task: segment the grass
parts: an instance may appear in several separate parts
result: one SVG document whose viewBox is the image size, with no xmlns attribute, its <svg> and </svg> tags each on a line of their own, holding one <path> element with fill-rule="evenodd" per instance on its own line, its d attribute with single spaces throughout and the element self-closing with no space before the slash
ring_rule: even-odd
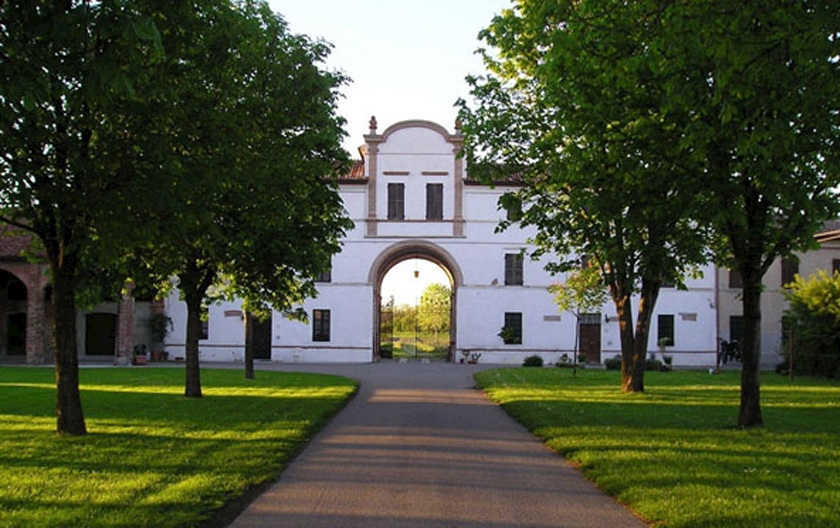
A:
<svg viewBox="0 0 840 528">
<path fill-rule="evenodd" d="M 602 488 L 657 525 L 672 528 L 727 527 L 823 527 L 840 525 L 840 383 L 807 379 L 791 380 L 768 372 L 762 378 L 763 428 L 744 430 L 735 428 L 739 402 L 739 373 L 729 372 L 714 376 L 704 372 L 648 372 L 645 376 L 646 393 L 629 395 L 620 393 L 618 372 L 583 369 L 574 379 L 570 370 L 521 368 L 486 371 L 475 375 L 479 385 L 510 414 L 546 442 L 548 446 L 580 465 L 586 475 Z"/>
<path fill-rule="evenodd" d="M 203 399 L 183 398 L 184 369 L 158 368 L 88 368 L 80 371 L 82 398 L 89 434 L 83 437 L 68 437 L 55 434 L 55 391 L 53 370 L 45 368 L 0 367 L 0 527 L 153 527 L 193 527 L 213 519 L 223 507 L 278 476 L 282 468 L 321 425 L 346 402 L 358 387 L 354 381 L 334 376 L 259 371 L 255 380 L 245 380 L 242 370 L 202 370 Z"/>
</svg>

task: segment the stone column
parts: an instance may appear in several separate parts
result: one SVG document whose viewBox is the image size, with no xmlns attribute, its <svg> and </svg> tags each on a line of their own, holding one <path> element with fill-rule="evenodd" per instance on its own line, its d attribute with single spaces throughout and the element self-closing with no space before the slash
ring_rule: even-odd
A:
<svg viewBox="0 0 840 528">
<path fill-rule="evenodd" d="M 133 352 L 135 329 L 135 300 L 133 296 L 134 283 L 129 281 L 124 288 L 120 303 L 118 307 L 117 330 L 117 348 L 115 362 L 116 365 L 130 365 Z"/>
</svg>

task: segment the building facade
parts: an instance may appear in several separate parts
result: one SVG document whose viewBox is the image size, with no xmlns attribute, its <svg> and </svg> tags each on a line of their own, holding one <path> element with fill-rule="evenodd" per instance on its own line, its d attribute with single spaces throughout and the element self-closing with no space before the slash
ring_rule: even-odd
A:
<svg viewBox="0 0 840 528">
<path fill-rule="evenodd" d="M 480 354 L 480 362 L 519 364 L 529 355 L 538 354 L 551 364 L 575 349 L 576 318 L 571 313 L 559 313 L 547 286 L 563 279 L 544 271 L 545 262 L 520 257 L 534 231 L 512 227 L 499 234 L 495 229 L 506 213 L 498 206 L 498 198 L 507 190 L 505 184 L 492 188 L 471 180 L 459 154 L 464 140 L 457 128 L 451 133 L 438 124 L 425 121 L 400 122 L 380 131 L 372 118 L 360 160 L 339 186 L 345 208 L 355 225 L 344 240 L 342 251 L 333 257 L 330 274 L 318 284 L 319 296 L 304 303 L 309 323 L 294 322 L 277 313 L 257 330 L 257 357 L 279 362 L 369 362 L 381 359 L 379 334 L 383 278 L 393 266 L 407 259 L 425 259 L 442 267 L 449 279 L 452 293 L 448 360 L 453 361 Z M 658 339 L 665 335 L 674 343 L 666 348 L 676 366 L 714 366 L 718 346 L 715 269 L 708 267 L 701 278 L 689 280 L 687 292 L 668 289 L 661 294 L 651 330 L 651 353 L 659 354 Z M 234 302 L 210 307 L 204 337 L 200 342 L 200 357 L 207 361 L 242 361 L 244 357 L 243 318 L 240 305 Z M 611 302 L 599 312 L 581 318 L 581 349 L 595 364 L 620 352 L 618 324 Z M 174 320 L 174 329 L 166 341 L 171 359 L 184 356 L 186 308 L 174 295 L 167 300 L 167 314 Z M 498 335 L 503 326 L 515 328 L 518 338 L 507 343 Z"/>
</svg>

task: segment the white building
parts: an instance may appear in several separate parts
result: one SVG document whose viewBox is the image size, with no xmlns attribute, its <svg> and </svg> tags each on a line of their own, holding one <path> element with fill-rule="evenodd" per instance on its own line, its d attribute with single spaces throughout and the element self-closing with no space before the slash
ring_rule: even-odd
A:
<svg viewBox="0 0 840 528">
<path fill-rule="evenodd" d="M 393 266 L 406 259 L 423 258 L 439 265 L 450 278 L 452 294 L 450 360 L 456 361 L 468 354 L 481 354 L 481 362 L 519 364 L 529 355 L 540 354 L 547 363 L 556 362 L 564 353 L 571 354 L 575 343 L 575 317 L 569 313 L 559 313 L 546 287 L 563 279 L 546 273 L 544 263 L 518 257 L 532 231 L 514 228 L 496 234 L 496 228 L 505 213 L 497 205 L 505 185 L 492 188 L 470 180 L 459 154 L 463 140 L 459 130 L 451 133 L 438 124 L 424 121 L 402 121 L 378 133 L 375 118 L 361 150 L 363 158 L 341 183 L 340 190 L 346 209 L 356 226 L 347 234 L 341 253 L 333 257 L 331 275 L 319 284 L 319 296 L 305 303 L 310 323 L 290 321 L 278 313 L 258 330 L 257 357 L 283 362 L 370 362 L 379 360 L 379 326 L 382 280 Z M 690 280 L 688 291 L 664 290 L 659 299 L 651 330 L 650 352 L 658 352 L 658 337 L 669 336 L 675 343 L 667 349 L 677 366 L 712 366 L 716 362 L 718 318 L 714 267 L 707 268 L 703 278 Z M 200 355 L 203 361 L 242 361 L 245 353 L 242 314 L 238 302 L 210 307 L 206 336 L 200 343 Z M 600 313 L 583 318 L 581 347 L 590 362 L 599 362 L 621 351 L 615 310 L 609 302 Z M 184 356 L 186 307 L 173 296 L 167 300 L 167 312 L 174 322 L 174 330 L 166 340 L 171 359 Z M 519 327 L 521 343 L 505 344 L 498 334 L 503 325 Z"/>
</svg>

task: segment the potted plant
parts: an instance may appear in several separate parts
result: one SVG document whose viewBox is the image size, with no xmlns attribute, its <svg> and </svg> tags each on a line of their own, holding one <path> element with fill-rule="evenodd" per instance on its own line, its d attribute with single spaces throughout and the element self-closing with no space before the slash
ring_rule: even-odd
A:
<svg viewBox="0 0 840 528">
<path fill-rule="evenodd" d="M 505 344 L 517 344 L 520 342 L 518 334 L 513 327 L 503 326 L 500 331 L 497 335 L 502 338 L 502 339 Z"/>
<path fill-rule="evenodd" d="M 133 348 L 133 353 L 132 364 L 137 365 L 145 365 L 147 362 L 147 357 L 146 344 L 136 345 Z"/>
<path fill-rule="evenodd" d="M 153 313 L 149 320 L 149 328 L 152 345 L 152 361 L 165 361 L 169 354 L 163 350 L 163 344 L 167 335 L 172 327 L 172 320 L 163 313 Z"/>
</svg>

